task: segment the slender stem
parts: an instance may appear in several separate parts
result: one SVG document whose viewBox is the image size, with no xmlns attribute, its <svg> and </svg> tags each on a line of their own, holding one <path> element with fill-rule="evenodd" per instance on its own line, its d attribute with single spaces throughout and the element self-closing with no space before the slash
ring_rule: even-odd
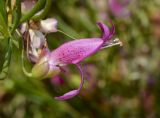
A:
<svg viewBox="0 0 160 118">
<path fill-rule="evenodd" d="M 76 39 L 76 38 L 69 35 L 62 31 L 58 29 L 57 31 L 67 36 L 72 39 Z"/>
<path fill-rule="evenodd" d="M 22 52 L 21 56 L 22 66 L 22 70 L 27 77 L 32 77 L 32 73 L 30 73 L 25 69 L 24 60 L 24 44 L 22 44 Z M 24 43 L 24 41 L 21 42 Z"/>
<path fill-rule="evenodd" d="M 32 17 L 39 11 L 41 10 L 44 5 L 46 1 L 47 0 L 38 0 L 38 1 L 34 7 L 33 7 L 31 11 L 24 15 L 21 19 L 20 23 L 22 23 L 28 20 Z"/>
<path fill-rule="evenodd" d="M 8 6 L 9 0 L 6 0 L 6 1 L 5 5 Z"/>
<path fill-rule="evenodd" d="M 11 61 L 12 47 L 12 41 L 10 37 L 8 40 L 8 49 L 5 55 L 5 62 L 3 63 L 2 70 L 0 73 L 0 80 L 5 78 L 7 76 L 9 69 L 10 61 Z"/>
<path fill-rule="evenodd" d="M 1 13 L 0 14 L 0 27 L 1 29 L 0 29 L 2 33 L 3 33 L 5 37 L 9 37 L 9 32 L 7 26 L 7 24 L 6 24 L 4 19 Z M 2 28 L 3 28 L 4 29 L 2 29 Z"/>
<path fill-rule="evenodd" d="M 50 9 L 51 8 L 52 0 L 46 0 L 46 2 L 45 6 L 43 10 L 40 14 L 33 16 L 32 19 L 38 21 L 36 20 L 42 19 L 46 16 Z"/>
<path fill-rule="evenodd" d="M 11 33 L 12 34 L 18 26 L 21 18 L 21 0 L 16 0 L 16 5 L 14 6 L 15 8 L 14 7 L 12 18 L 13 16 L 12 20 L 13 18 L 12 22 L 12 26 Z"/>
<path fill-rule="evenodd" d="M 22 69 L 25 75 L 29 77 L 32 77 L 32 73 L 30 73 L 25 69 L 24 64 L 24 49 L 22 49 Z"/>
<path fill-rule="evenodd" d="M 24 44 L 22 44 L 22 52 L 21 56 L 22 66 L 22 70 L 27 77 L 32 77 L 32 73 L 30 73 L 25 69 L 24 62 Z M 19 36 L 21 36 L 20 32 L 17 30 L 16 31 Z M 22 42 L 23 42 L 23 41 L 22 40 Z"/>
</svg>

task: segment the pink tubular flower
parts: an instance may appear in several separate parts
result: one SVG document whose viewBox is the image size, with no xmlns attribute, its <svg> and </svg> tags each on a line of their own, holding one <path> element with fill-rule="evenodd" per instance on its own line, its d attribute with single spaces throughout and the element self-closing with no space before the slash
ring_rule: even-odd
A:
<svg viewBox="0 0 160 118">
<path fill-rule="evenodd" d="M 36 71 L 40 67 L 44 67 L 41 65 L 45 64 L 46 68 L 41 69 L 41 75 L 45 76 L 43 77 L 48 77 L 47 73 L 48 73 L 49 70 L 51 74 L 53 72 L 52 76 L 58 74 L 59 71 L 57 69 L 55 74 L 54 71 L 55 70 L 50 70 L 50 65 L 52 68 L 54 67 L 61 69 L 62 66 L 70 64 L 75 64 L 79 70 L 79 71 L 81 74 L 81 83 L 78 89 L 74 90 L 71 91 L 61 96 L 57 97 L 55 97 L 55 99 L 60 100 L 66 100 L 71 98 L 75 96 L 79 93 L 82 88 L 84 81 L 83 73 L 82 68 L 80 64 L 81 61 L 95 53 L 106 46 L 106 43 L 108 46 L 109 39 L 111 39 L 115 31 L 115 27 L 113 25 L 111 29 L 109 29 L 105 24 L 101 23 L 98 23 L 98 25 L 102 31 L 103 33 L 102 38 L 89 38 L 76 40 L 68 42 L 62 45 L 48 54 L 48 55 L 41 59 L 40 61 L 41 62 L 36 64 L 35 68 L 32 69 L 32 74 L 37 77 L 38 77 Z M 46 66 L 47 65 L 49 66 Z M 43 73 L 45 74 L 42 74 Z"/>
</svg>

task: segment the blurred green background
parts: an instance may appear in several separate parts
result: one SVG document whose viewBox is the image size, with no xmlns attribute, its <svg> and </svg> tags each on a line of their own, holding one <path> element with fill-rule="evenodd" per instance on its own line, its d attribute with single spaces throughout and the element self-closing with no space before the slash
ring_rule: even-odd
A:
<svg viewBox="0 0 160 118">
<path fill-rule="evenodd" d="M 115 37 L 118 37 L 123 43 L 123 47 L 117 46 L 103 50 L 83 61 L 83 68 L 85 72 L 85 84 L 80 94 L 72 99 L 65 101 L 58 101 L 53 98 L 56 96 L 61 95 L 69 90 L 79 87 L 80 79 L 80 75 L 73 65 L 66 68 L 66 73 L 59 75 L 63 79 L 60 82 L 53 79 L 38 80 L 26 77 L 23 73 L 21 67 L 21 51 L 15 47 L 13 49 L 13 53 L 8 77 L 3 80 L 0 80 L 0 118 L 160 118 L 160 71 L 159 73 L 160 65 L 160 0 L 131 0 L 128 4 L 124 6 L 128 11 L 130 15 L 124 16 L 114 14 L 107 0 L 53 0 L 51 9 L 47 17 L 55 17 L 58 21 L 58 28 L 70 35 L 77 38 L 94 37 L 99 37 L 101 33 L 96 24 L 97 21 L 101 21 L 110 26 L 109 19 L 112 20 L 116 27 L 116 32 Z M 58 32 L 46 35 L 50 50 L 56 48 L 64 42 L 73 40 Z M 0 69 L 2 68 L 6 47 L 2 41 L 0 43 Z M 26 60 L 26 65 L 30 65 L 27 67 L 28 71 L 32 65 Z"/>
</svg>

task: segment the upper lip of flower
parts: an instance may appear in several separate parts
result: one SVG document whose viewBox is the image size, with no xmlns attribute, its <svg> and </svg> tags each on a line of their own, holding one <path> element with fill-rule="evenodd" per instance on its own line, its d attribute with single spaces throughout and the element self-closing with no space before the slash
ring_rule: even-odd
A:
<svg viewBox="0 0 160 118">
<path fill-rule="evenodd" d="M 114 24 L 111 29 L 111 30 L 104 24 L 99 22 L 98 25 L 101 29 L 103 33 L 102 38 L 89 38 L 76 40 L 68 42 L 62 45 L 53 51 L 51 52 L 50 56 L 50 60 L 54 60 L 53 61 L 57 60 L 63 64 L 74 64 L 78 63 L 87 57 L 93 54 L 99 50 L 100 48 L 104 46 L 109 39 L 111 39 L 115 31 L 115 29 Z"/>
</svg>

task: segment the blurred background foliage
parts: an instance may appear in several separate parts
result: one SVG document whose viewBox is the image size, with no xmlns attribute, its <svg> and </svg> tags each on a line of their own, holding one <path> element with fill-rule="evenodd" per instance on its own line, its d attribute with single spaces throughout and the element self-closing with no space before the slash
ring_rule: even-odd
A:
<svg viewBox="0 0 160 118">
<path fill-rule="evenodd" d="M 58 28 L 70 35 L 76 38 L 93 37 L 100 37 L 100 32 L 96 24 L 97 21 L 101 21 L 109 25 L 109 18 L 116 25 L 116 32 L 115 37 L 118 37 L 123 43 L 122 47 L 117 46 L 103 50 L 93 56 L 86 59 L 83 63 L 86 78 L 84 87 L 80 94 L 72 99 L 64 102 L 55 100 L 54 96 L 59 95 L 78 86 L 80 82 L 80 76 L 73 65 L 67 68 L 65 73 L 59 76 L 64 79 L 63 80 L 56 82 L 52 79 L 38 80 L 26 77 L 23 73 L 21 67 L 21 51 L 15 47 L 13 48 L 12 52 L 11 63 L 8 76 L 4 80 L 0 80 L 0 118 L 160 118 L 160 74 L 159 70 L 160 66 L 160 55 L 159 51 L 160 47 L 160 0 L 130 0 L 130 3 L 126 6 L 130 13 L 128 16 L 118 16 L 114 14 L 110 8 L 107 0 L 52 0 L 52 6 L 49 13 L 48 12 L 47 17 L 55 17 L 58 21 Z M 46 35 L 50 50 L 53 49 L 66 41 L 73 40 L 57 32 Z M 4 40 L 0 42 L 0 68 L 2 68 L 5 52 L 7 46 Z M 32 65 L 26 59 L 26 64 L 29 70 Z"/>
</svg>

